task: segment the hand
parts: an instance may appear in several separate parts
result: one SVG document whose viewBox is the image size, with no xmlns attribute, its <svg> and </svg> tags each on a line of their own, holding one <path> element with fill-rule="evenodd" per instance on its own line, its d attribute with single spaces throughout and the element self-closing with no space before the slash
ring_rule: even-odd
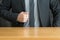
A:
<svg viewBox="0 0 60 40">
<path fill-rule="evenodd" d="M 29 13 L 27 12 L 23 12 L 19 13 L 19 14 L 17 18 L 17 21 L 20 22 L 27 22 L 29 19 Z"/>
</svg>

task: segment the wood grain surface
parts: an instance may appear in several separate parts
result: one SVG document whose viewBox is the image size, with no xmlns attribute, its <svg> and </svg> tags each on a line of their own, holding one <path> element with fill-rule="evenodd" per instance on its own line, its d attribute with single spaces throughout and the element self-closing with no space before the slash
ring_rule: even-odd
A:
<svg viewBox="0 0 60 40">
<path fill-rule="evenodd" d="M 31 28 L 18 27 L 13 28 L 15 27 L 4 27 L 6 28 L 2 27 L 0 29 L 0 40 L 60 40 L 60 28 L 58 27 L 42 27 L 36 28 L 30 27 Z"/>
</svg>

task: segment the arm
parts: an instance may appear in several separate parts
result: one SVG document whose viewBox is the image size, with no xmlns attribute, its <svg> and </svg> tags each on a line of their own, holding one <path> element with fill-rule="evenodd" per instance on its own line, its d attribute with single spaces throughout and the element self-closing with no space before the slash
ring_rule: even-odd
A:
<svg viewBox="0 0 60 40">
<path fill-rule="evenodd" d="M 53 17 L 53 26 L 57 26 L 56 27 L 60 26 L 60 5 L 59 0 L 51 0 L 50 5 L 51 11 L 52 9 Z"/>
<path fill-rule="evenodd" d="M 14 13 L 9 11 L 11 8 L 11 4 L 12 6 L 11 1 L 12 0 L 2 0 L 2 4 L 0 6 L 1 6 L 0 10 L 1 9 L 0 17 L 1 16 L 6 19 L 13 22 L 18 22 L 16 21 L 21 22 L 26 22 L 24 20 L 25 14 L 27 17 L 27 13 L 26 12 Z"/>
<path fill-rule="evenodd" d="M 0 16 L 1 16 L 6 19 L 13 22 L 17 22 L 16 21 L 18 14 L 19 13 L 14 13 L 9 11 L 11 8 L 11 0 L 2 0 L 2 2 L 0 6 L 1 8 L 0 7 L 1 11 Z"/>
</svg>

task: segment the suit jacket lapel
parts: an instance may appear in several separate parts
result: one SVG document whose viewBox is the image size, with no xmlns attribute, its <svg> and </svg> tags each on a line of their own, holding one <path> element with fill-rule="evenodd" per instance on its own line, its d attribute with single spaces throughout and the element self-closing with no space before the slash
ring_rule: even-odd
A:
<svg viewBox="0 0 60 40">
<path fill-rule="evenodd" d="M 25 0 L 22 0 L 22 3 L 25 8 Z"/>
<path fill-rule="evenodd" d="M 44 0 L 46 1 L 42 0 L 38 0 L 37 4 L 38 2 L 38 12 L 40 15 L 40 19 L 43 26 L 47 26 L 46 25 L 48 18 L 48 17 L 49 13 L 48 15 L 49 11 L 49 7 L 48 9 L 49 4 L 48 1 L 50 0 Z"/>
</svg>

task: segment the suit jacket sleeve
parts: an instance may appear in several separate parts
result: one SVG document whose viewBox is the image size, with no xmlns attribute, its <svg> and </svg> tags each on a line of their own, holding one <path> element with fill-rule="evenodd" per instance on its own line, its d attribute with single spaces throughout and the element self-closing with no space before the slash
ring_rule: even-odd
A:
<svg viewBox="0 0 60 40">
<path fill-rule="evenodd" d="M 17 22 L 16 21 L 18 15 L 18 13 L 14 13 L 9 11 L 11 8 L 12 3 L 11 5 L 11 0 L 2 0 L 2 2 L 0 6 L 1 11 L 0 16 L 1 16 L 6 19 L 13 22 Z"/>
<path fill-rule="evenodd" d="M 50 6 L 53 13 L 53 26 L 57 26 L 55 27 L 60 26 L 60 4 L 59 0 L 51 0 L 51 5 Z"/>
</svg>

